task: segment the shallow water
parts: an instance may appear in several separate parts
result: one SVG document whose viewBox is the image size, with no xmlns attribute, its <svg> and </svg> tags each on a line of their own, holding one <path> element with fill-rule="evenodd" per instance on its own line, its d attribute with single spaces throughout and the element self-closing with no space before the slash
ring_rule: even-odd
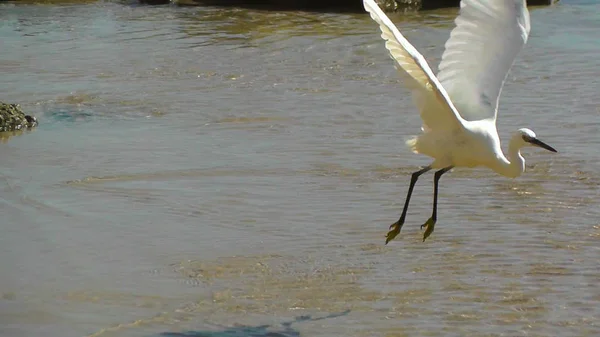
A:
<svg viewBox="0 0 600 337">
<path fill-rule="evenodd" d="M 419 226 L 431 215 L 431 174 L 421 177 L 402 234 L 386 247 L 383 243 L 387 227 L 399 216 L 411 172 L 429 161 L 406 150 L 403 140 L 419 131 L 420 121 L 369 16 L 360 14 L 279 13 L 206 7 L 143 7 L 104 2 L 79 5 L 0 4 L 0 100 L 19 103 L 41 121 L 37 130 L 10 137 L 5 134 L 0 149 L 0 336 L 377 336 L 597 336 L 600 332 L 599 208 L 600 174 L 599 99 L 600 5 L 587 1 L 562 1 L 557 6 L 533 8 L 531 40 L 516 62 L 502 94 L 499 129 L 502 140 L 518 127 L 531 126 L 539 137 L 560 150 L 558 154 L 526 149 L 527 174 L 513 181 L 486 170 L 458 169 L 442 178 L 438 224 L 433 235 L 423 244 Z M 391 16 L 398 26 L 435 67 L 457 11 L 451 10 Z"/>
</svg>

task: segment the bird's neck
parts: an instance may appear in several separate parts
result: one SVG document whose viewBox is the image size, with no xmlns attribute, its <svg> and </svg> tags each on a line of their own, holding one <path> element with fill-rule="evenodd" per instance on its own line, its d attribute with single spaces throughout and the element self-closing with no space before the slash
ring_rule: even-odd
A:
<svg viewBox="0 0 600 337">
<path fill-rule="evenodd" d="M 524 158 L 520 155 L 521 144 L 516 138 L 512 138 L 509 144 L 508 153 L 508 159 L 502 153 L 499 159 L 500 164 L 497 168 L 496 171 L 500 174 L 510 178 L 515 178 L 519 176 L 524 172 L 525 168 L 525 163 Z"/>
</svg>

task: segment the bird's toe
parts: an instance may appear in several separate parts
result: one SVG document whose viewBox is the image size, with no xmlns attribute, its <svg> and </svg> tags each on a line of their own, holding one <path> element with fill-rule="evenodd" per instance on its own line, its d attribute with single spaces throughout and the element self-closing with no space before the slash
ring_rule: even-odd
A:
<svg viewBox="0 0 600 337">
<path fill-rule="evenodd" d="M 392 240 L 400 233 L 401 227 L 400 223 L 399 222 L 395 222 L 397 223 L 392 224 L 389 231 L 386 235 L 386 240 L 385 244 L 389 243 Z"/>
<path fill-rule="evenodd" d="M 429 218 L 426 223 L 421 226 L 421 229 L 426 228 L 424 233 L 423 236 L 423 242 L 433 233 L 436 221 L 432 218 Z"/>
</svg>

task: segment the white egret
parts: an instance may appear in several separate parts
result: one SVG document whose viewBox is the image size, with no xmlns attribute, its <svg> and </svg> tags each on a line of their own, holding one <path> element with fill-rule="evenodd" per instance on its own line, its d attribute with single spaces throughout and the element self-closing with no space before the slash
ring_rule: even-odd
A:
<svg viewBox="0 0 600 337">
<path fill-rule="evenodd" d="M 423 122 L 421 134 L 406 143 L 414 153 L 424 154 L 434 159 L 431 164 L 413 173 L 402 213 L 398 221 L 391 225 L 386 237 L 386 244 L 398 235 L 404 223 L 413 188 L 421 174 L 437 168 L 434 177 L 433 211 L 431 217 L 420 227 L 425 229 L 423 241 L 434 231 L 437 215 L 438 181 L 443 174 L 455 167 L 468 167 L 485 166 L 506 177 L 516 178 L 525 171 L 525 162 L 519 151 L 526 146 L 537 146 L 556 153 L 554 148 L 537 139 L 534 132 L 525 128 L 519 129 L 510 139 L 507 158 L 502 151 L 496 125 L 498 102 L 502 87 L 515 58 L 527 41 L 530 29 L 530 19 L 525 0 L 461 0 L 459 16 L 455 20 L 455 25 L 445 46 L 437 78 L 423 56 L 410 44 L 373 0 L 363 0 L 364 8 L 379 25 L 386 48 L 411 92 Z"/>
</svg>

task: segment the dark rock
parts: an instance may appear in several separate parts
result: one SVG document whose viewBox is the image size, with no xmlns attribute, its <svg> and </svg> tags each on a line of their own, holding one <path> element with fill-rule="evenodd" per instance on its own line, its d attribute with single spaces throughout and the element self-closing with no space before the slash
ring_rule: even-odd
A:
<svg viewBox="0 0 600 337">
<path fill-rule="evenodd" d="M 199 5 L 212 6 L 235 7 L 256 9 L 281 11 L 290 10 L 300 10 L 326 12 L 355 12 L 359 13 L 363 11 L 362 0 L 171 0 L 175 5 Z M 154 1 L 152 0 L 139 0 L 142 1 Z M 389 1 L 394 2 L 394 0 Z"/>
<path fill-rule="evenodd" d="M 0 132 L 15 131 L 15 130 L 28 129 L 35 127 L 38 123 L 36 118 L 32 116 L 25 114 L 22 110 L 18 104 L 7 104 L 0 101 Z"/>
<path fill-rule="evenodd" d="M 140 3 L 150 5 L 165 5 L 170 4 L 171 1 L 169 0 L 139 0 Z"/>
<path fill-rule="evenodd" d="M 273 10 L 310 10 L 314 11 L 359 12 L 364 12 L 362 4 L 362 0 L 137 0 L 141 3 L 152 5 L 157 5 L 171 3 L 179 5 L 198 5 L 221 6 L 231 6 L 247 8 L 257 8 Z M 384 12 L 394 12 L 400 10 L 428 10 L 440 8 L 458 7 L 461 0 L 375 0 Z M 551 5 L 559 0 L 527 0 L 529 6 L 544 5 Z"/>
</svg>

